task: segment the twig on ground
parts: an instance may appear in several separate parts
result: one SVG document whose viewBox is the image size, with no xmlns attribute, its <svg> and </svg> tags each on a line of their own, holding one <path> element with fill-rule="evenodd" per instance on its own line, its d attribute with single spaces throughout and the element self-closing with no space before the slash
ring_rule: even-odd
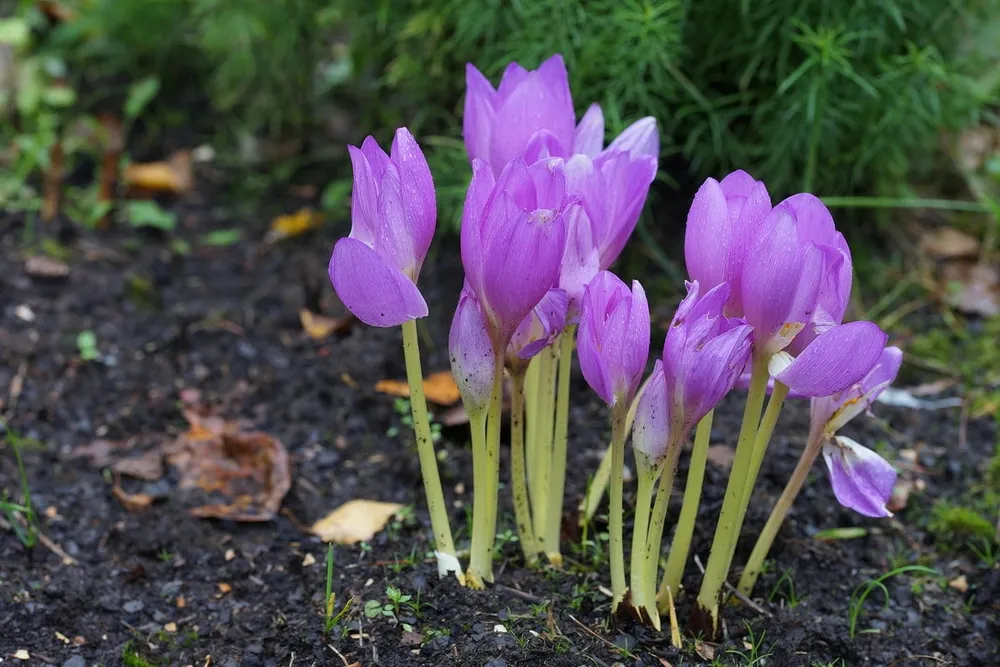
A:
<svg viewBox="0 0 1000 667">
<path fill-rule="evenodd" d="M 526 592 L 500 584 L 495 584 L 494 588 L 500 591 L 505 592 L 519 598 L 534 604 L 538 604 L 544 602 L 549 602 L 547 600 Z"/>
<path fill-rule="evenodd" d="M 587 633 L 591 635 L 613 649 L 618 651 L 619 647 L 610 641 L 596 633 L 572 615 L 568 615 L 571 620 Z"/>
<path fill-rule="evenodd" d="M 734 587 L 727 581 L 725 584 L 726 591 L 731 594 L 756 612 L 769 618 L 774 617 L 771 613 L 765 609 Z M 705 570 L 699 556 L 695 554 L 694 561 L 699 570 L 704 574 Z"/>
</svg>

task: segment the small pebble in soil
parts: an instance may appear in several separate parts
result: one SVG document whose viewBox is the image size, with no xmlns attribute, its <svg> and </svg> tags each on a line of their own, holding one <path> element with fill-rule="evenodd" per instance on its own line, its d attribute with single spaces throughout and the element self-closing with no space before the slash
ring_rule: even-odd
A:
<svg viewBox="0 0 1000 667">
<path fill-rule="evenodd" d="M 62 663 L 62 667 L 86 667 L 86 662 L 83 657 L 78 655 L 74 655 Z"/>
<path fill-rule="evenodd" d="M 484 667 L 508 667 L 508 663 L 504 659 L 500 658 L 496 658 L 491 660 L 484 664 Z"/>
<path fill-rule="evenodd" d="M 143 610 L 144 606 L 143 602 L 138 600 L 129 600 L 122 605 L 122 609 L 127 613 L 132 614 L 137 613 Z"/>
</svg>

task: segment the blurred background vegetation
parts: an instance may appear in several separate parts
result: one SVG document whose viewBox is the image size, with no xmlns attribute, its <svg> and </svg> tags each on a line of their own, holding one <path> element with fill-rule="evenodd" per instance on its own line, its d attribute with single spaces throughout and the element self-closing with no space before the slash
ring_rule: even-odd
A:
<svg viewBox="0 0 1000 667">
<path fill-rule="evenodd" d="M 148 82 L 147 93 L 126 123 L 141 122 L 142 139 L 128 142 L 132 151 L 172 142 L 208 142 L 226 167 L 266 173 L 267 179 L 233 179 L 271 185 L 307 171 L 335 174 L 344 157 L 343 144 L 373 133 L 385 139 L 394 127 L 407 123 L 429 146 L 445 214 L 453 217 L 469 172 L 459 135 L 465 62 L 472 62 L 495 80 L 510 59 L 531 67 L 555 51 L 566 56 L 578 108 L 601 102 L 612 134 L 640 115 L 657 116 L 663 132 L 665 181 L 680 186 L 741 166 L 766 180 L 777 198 L 804 189 L 823 195 L 903 196 L 909 183 L 939 173 L 945 133 L 996 119 L 995 108 L 1000 72 L 1000 0 L 862 0 L 842 4 L 816 0 L 709 1 L 657 0 L 377 0 L 362 3 L 350 0 L 18 0 L 1 0 L 0 96 L 5 100 L 3 143 L 20 146 L 9 168 L 19 180 L 48 164 L 51 146 L 82 118 L 122 117 L 136 82 Z M 0 195 L 26 195 L 16 182 L 5 182 Z M 70 140 L 64 148 L 80 153 L 88 148 Z"/>
</svg>

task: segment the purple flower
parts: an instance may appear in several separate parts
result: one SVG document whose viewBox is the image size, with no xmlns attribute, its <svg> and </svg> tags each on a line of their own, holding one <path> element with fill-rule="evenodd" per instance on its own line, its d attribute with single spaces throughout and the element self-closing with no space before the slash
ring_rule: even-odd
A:
<svg viewBox="0 0 1000 667">
<path fill-rule="evenodd" d="M 471 415 L 481 412 L 487 408 L 491 395 L 495 370 L 494 352 L 487 327 L 486 318 L 473 292 L 467 287 L 462 291 L 449 334 L 449 353 L 452 372 L 460 391 L 467 412 Z"/>
<path fill-rule="evenodd" d="M 770 360 L 768 367 L 771 376 L 786 385 L 795 395 L 814 397 L 829 396 L 846 389 L 860 380 L 873 369 L 878 362 L 887 341 L 887 335 L 873 322 L 859 321 L 836 326 L 819 335 L 796 357 L 785 351 L 776 353 Z"/>
<path fill-rule="evenodd" d="M 406 128 L 399 128 L 395 135 L 390 156 L 383 151 L 372 137 L 366 138 L 361 148 L 349 147 L 354 173 L 354 186 L 352 196 L 352 226 L 350 235 L 336 242 L 329 265 L 329 276 L 336 292 L 343 303 L 358 319 L 372 326 L 390 327 L 427 315 L 427 306 L 415 283 L 435 230 L 436 216 L 435 191 L 429 167 L 417 143 Z"/>
<path fill-rule="evenodd" d="M 507 346 L 506 355 L 508 365 L 522 365 L 553 342 L 562 331 L 566 323 L 568 300 L 565 290 L 555 288 L 549 290 L 516 329 Z"/>
<path fill-rule="evenodd" d="M 853 266 L 849 247 L 843 235 L 837 231 L 831 214 L 824 204 L 812 194 L 795 194 L 776 206 L 791 211 L 797 221 L 808 221 L 799 225 L 805 240 L 814 244 L 823 252 L 825 262 L 823 279 L 820 284 L 816 306 L 811 319 L 801 333 L 796 336 L 789 348 L 791 354 L 797 354 L 819 335 L 842 322 L 850 297 L 853 275 Z"/>
<path fill-rule="evenodd" d="M 648 358 L 650 335 L 650 318 L 646 296 L 638 281 L 633 281 L 631 291 L 616 275 L 603 270 L 588 284 L 583 298 L 577 344 L 577 352 L 584 377 L 597 394 L 610 406 L 620 403 L 629 404 L 633 399 Z"/>
<path fill-rule="evenodd" d="M 903 354 L 897 346 L 884 347 L 877 363 L 867 375 L 859 381 L 846 389 L 830 396 L 813 398 L 811 402 L 811 422 L 814 428 L 819 428 L 830 437 L 857 415 L 868 410 L 881 393 L 893 382 L 901 366 Z"/>
<path fill-rule="evenodd" d="M 887 508 L 886 504 L 891 494 L 897 475 L 893 467 L 871 450 L 844 436 L 837 436 L 823 444 L 823 453 L 829 472 L 832 486 L 837 499 L 842 505 L 870 517 L 888 517 L 893 515 Z"/>
<path fill-rule="evenodd" d="M 837 436 L 836 432 L 851 419 L 869 408 L 876 399 L 895 379 L 902 361 L 902 351 L 896 347 L 885 347 L 876 365 L 861 381 L 832 396 L 811 399 L 811 437 L 824 439 L 823 450 L 834 492 L 839 502 L 845 506 L 869 517 L 892 516 L 886 507 L 897 475 L 892 466 L 874 452 L 845 437 Z"/>
<path fill-rule="evenodd" d="M 663 352 L 663 368 L 667 394 L 671 404 L 671 426 L 679 440 L 683 440 L 694 426 L 732 389 L 750 358 L 753 339 L 752 328 L 742 319 L 728 318 L 723 315 L 723 309 L 729 297 L 729 283 L 718 285 L 701 296 L 698 281 L 687 282 L 688 294 L 679 306 L 665 340 Z"/>
<path fill-rule="evenodd" d="M 547 59 L 537 70 L 528 71 L 517 63 L 510 63 L 504 71 L 499 85 L 495 90 L 488 79 L 471 64 L 466 67 L 467 90 L 464 109 L 463 132 L 470 161 L 480 158 L 491 165 L 496 176 L 512 158 L 521 157 L 529 164 L 547 157 L 568 158 L 576 154 L 583 154 L 594 159 L 603 153 L 625 152 L 636 158 L 643 156 L 656 157 L 659 153 L 659 137 L 655 119 L 646 117 L 635 122 L 624 130 L 607 148 L 603 149 L 605 130 L 603 113 L 599 105 L 592 104 L 577 126 L 566 68 L 561 55 L 556 54 Z"/>
<path fill-rule="evenodd" d="M 593 158 L 583 154 L 576 155 L 567 161 L 566 168 L 567 191 L 580 196 L 583 208 L 577 215 L 576 225 L 589 225 L 591 238 L 598 251 L 600 269 L 608 269 L 618 257 L 635 228 L 657 170 L 656 156 L 643 154 L 637 155 L 625 150 L 609 150 Z"/>
<path fill-rule="evenodd" d="M 536 71 L 528 71 L 516 63 L 510 63 L 505 70 L 497 90 L 471 63 L 466 68 L 467 90 L 464 111 L 463 132 L 470 160 L 481 159 L 491 165 L 496 175 L 515 157 L 525 158 L 528 154 L 566 157 L 573 153 L 574 140 L 577 132 L 567 73 L 562 57 L 558 54 L 548 58 Z"/>
<path fill-rule="evenodd" d="M 464 206 L 461 233 L 461 254 L 467 282 L 486 318 L 489 334 L 495 350 L 503 351 L 515 330 L 557 280 L 566 239 L 565 212 L 576 200 L 566 194 L 563 160 L 553 158 L 526 165 L 519 157 L 509 162 L 495 182 L 490 166 L 479 158 L 473 162 L 474 172 Z"/>
<path fill-rule="evenodd" d="M 730 285 L 730 292 L 725 311 L 727 315 L 734 317 L 743 316 L 742 277 L 749 250 L 771 208 L 771 202 L 766 186 L 743 171 L 734 171 L 719 182 L 711 178 L 707 179 L 696 194 L 688 215 L 684 243 L 685 261 L 689 275 L 707 290 L 727 281 Z"/>
</svg>

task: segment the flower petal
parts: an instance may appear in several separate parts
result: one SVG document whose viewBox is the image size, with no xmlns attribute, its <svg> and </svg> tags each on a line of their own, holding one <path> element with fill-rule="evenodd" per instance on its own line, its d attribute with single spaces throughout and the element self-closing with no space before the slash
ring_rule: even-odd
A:
<svg viewBox="0 0 1000 667">
<path fill-rule="evenodd" d="M 603 148 L 605 126 L 603 113 L 599 104 L 594 103 L 590 106 L 577 126 L 572 149 L 573 154 L 582 154 L 592 158 L 597 156 Z"/>
<path fill-rule="evenodd" d="M 348 146 L 349 155 L 352 162 L 353 174 L 353 184 L 351 204 L 351 216 L 352 220 L 351 237 L 357 239 L 370 246 L 374 245 L 375 234 L 378 218 L 379 186 L 372 173 L 371 166 L 363 151 L 353 146 Z"/>
<path fill-rule="evenodd" d="M 747 256 L 741 280 L 741 296 L 744 315 L 755 331 L 756 344 L 768 356 L 786 347 L 811 319 L 814 310 L 824 265 L 822 252 L 813 244 L 802 244 L 799 240 L 794 219 L 785 210 L 775 209 L 764 222 L 762 232 Z"/>
<path fill-rule="evenodd" d="M 654 466 L 663 461 L 666 456 L 671 439 L 670 426 L 670 407 L 668 399 L 666 383 L 661 362 L 656 360 L 654 369 L 637 401 L 632 433 L 632 446 L 637 457 L 644 456 L 648 466 Z"/>
<path fill-rule="evenodd" d="M 506 356 L 509 363 L 514 357 L 526 361 L 536 355 L 555 340 L 565 327 L 568 302 L 568 298 L 565 290 L 554 288 L 549 290 L 516 329 L 507 347 Z"/>
<path fill-rule="evenodd" d="M 568 83 L 564 85 L 560 78 L 559 68 L 566 73 L 560 57 L 557 62 L 550 58 L 539 71 L 530 72 L 510 91 L 509 95 L 504 95 L 506 81 L 501 84 L 500 95 L 502 99 L 496 113 L 496 118 L 490 142 L 490 159 L 495 172 L 515 157 L 522 156 L 532 136 L 539 130 L 548 130 L 556 139 L 560 148 L 557 156 L 564 157 L 572 145 L 575 128 L 575 116 L 569 96 Z"/>
<path fill-rule="evenodd" d="M 730 222 L 725 195 L 718 181 L 709 177 L 697 191 L 687 217 L 684 241 L 685 264 L 690 277 L 701 285 L 703 289 L 710 289 L 728 280 L 730 258 L 733 253 L 732 243 L 736 240 L 730 230 Z"/>
<path fill-rule="evenodd" d="M 473 162 L 473 175 L 465 199 L 462 216 L 460 240 L 462 262 L 468 279 L 475 289 L 481 284 L 482 260 L 482 228 L 486 207 L 494 188 L 495 180 L 492 169 L 486 161 L 476 158 Z"/>
<path fill-rule="evenodd" d="M 407 229 L 412 240 L 413 250 L 418 265 L 422 263 L 434 235 L 437 216 L 435 190 L 431 171 L 424 155 L 416 141 L 406 127 L 397 129 L 391 149 L 391 160 L 398 167 L 403 208 L 405 212 Z"/>
<path fill-rule="evenodd" d="M 523 154 L 524 159 L 527 164 L 530 164 L 553 157 L 558 157 L 564 152 L 557 138 L 549 130 L 543 129 L 535 133 L 529 140 Z"/>
<path fill-rule="evenodd" d="M 497 93 L 487 79 L 471 64 L 466 65 L 466 94 L 463 118 L 463 136 L 470 161 L 477 159 L 489 160 L 490 156 L 489 152 L 493 126 L 495 122 L 497 99 Z"/>
<path fill-rule="evenodd" d="M 598 161 L 601 174 L 604 179 L 606 227 L 596 241 L 600 251 L 602 268 L 606 269 L 615 262 L 634 230 L 646 201 L 651 184 L 656 174 L 656 160 L 649 156 L 632 157 L 627 153 L 606 153 Z"/>
<path fill-rule="evenodd" d="M 495 370 L 493 349 L 488 332 L 486 318 L 473 292 L 468 289 L 463 289 L 452 323 L 449 335 L 449 352 L 452 372 L 460 391 L 467 412 L 471 415 L 480 413 L 487 408 L 491 395 Z"/>
<path fill-rule="evenodd" d="M 659 158 L 659 134 L 656 119 L 652 117 L 644 117 L 632 123 L 615 138 L 608 147 L 607 151 L 621 150 L 628 152 L 634 157 L 651 157 L 655 159 Z"/>
<path fill-rule="evenodd" d="M 368 136 L 363 142 L 360 150 L 364 155 L 370 166 L 373 177 L 377 183 L 381 181 L 385 167 L 390 162 L 390 157 L 378 144 L 373 136 Z"/>
<path fill-rule="evenodd" d="M 375 232 L 374 248 L 386 263 L 401 270 L 410 277 L 411 281 L 416 279 L 416 268 L 418 263 L 415 251 L 413 235 L 408 224 L 399 170 L 395 164 L 390 162 L 386 167 L 382 177 L 379 201 L 379 217 Z"/>
<path fill-rule="evenodd" d="M 491 215 L 490 230 L 484 229 L 483 276 L 482 289 L 486 299 L 483 304 L 496 324 L 501 342 L 505 345 L 521 321 L 556 282 L 565 245 L 565 222 L 561 213 L 546 211 L 527 214 L 509 203 L 509 195 L 500 193 L 495 210 L 501 211 L 499 217 Z"/>
<path fill-rule="evenodd" d="M 837 499 L 842 505 L 869 517 L 888 517 L 893 516 L 886 506 L 891 494 L 897 475 L 895 468 L 871 450 L 846 437 L 838 436 L 833 441 L 824 444 L 823 452 L 830 476 L 830 481 Z"/>
<path fill-rule="evenodd" d="M 416 318 L 425 317 L 428 313 L 427 305 L 415 284 L 397 268 L 389 266 L 377 252 L 358 240 L 349 237 L 340 239 L 335 245 L 329 265 L 329 275 L 336 293 L 345 306 L 361 321 L 372 326 L 391 327 Z"/>
<path fill-rule="evenodd" d="M 815 422 L 821 420 L 825 431 L 830 434 L 834 433 L 859 414 L 869 409 L 881 393 L 894 381 L 902 362 L 903 353 L 898 347 L 890 346 L 883 350 L 874 368 L 856 384 L 831 396 L 812 399 L 811 420 Z"/>
<path fill-rule="evenodd" d="M 568 317 L 571 324 L 578 320 L 580 307 L 587 284 L 596 276 L 600 269 L 599 263 L 600 257 L 592 237 L 590 220 L 583 206 L 574 206 L 566 213 L 567 229 L 566 247 L 562 260 L 558 285 L 568 294 Z"/>
<path fill-rule="evenodd" d="M 876 324 L 860 321 L 838 326 L 819 336 L 789 364 L 775 375 L 775 379 L 783 383 L 800 394 L 808 396 L 828 396 L 845 389 L 861 380 L 877 364 L 888 337 Z"/>
</svg>

